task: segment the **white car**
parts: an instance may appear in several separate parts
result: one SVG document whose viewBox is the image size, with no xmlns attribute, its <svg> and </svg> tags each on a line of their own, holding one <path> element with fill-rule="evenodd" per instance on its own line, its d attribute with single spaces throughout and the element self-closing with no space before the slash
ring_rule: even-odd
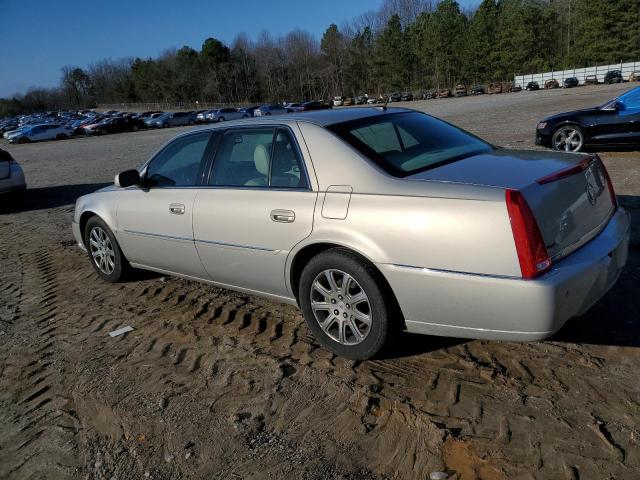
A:
<svg viewBox="0 0 640 480">
<path fill-rule="evenodd" d="M 333 106 L 342 106 L 344 103 L 344 98 L 340 96 L 337 96 L 333 98 Z"/>
<path fill-rule="evenodd" d="M 28 127 L 9 137 L 8 139 L 10 143 L 26 143 L 36 141 L 59 139 L 65 139 L 73 135 L 74 131 L 73 127 L 66 125 L 55 124 L 39 124 Z"/>
</svg>

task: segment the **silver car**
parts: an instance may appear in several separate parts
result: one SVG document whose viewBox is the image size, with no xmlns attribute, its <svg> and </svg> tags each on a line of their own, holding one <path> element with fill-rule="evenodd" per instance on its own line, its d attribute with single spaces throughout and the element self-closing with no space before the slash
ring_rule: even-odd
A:
<svg viewBox="0 0 640 480">
<path fill-rule="evenodd" d="M 10 143 L 27 143 L 37 141 L 60 139 L 66 139 L 74 135 L 74 130 L 72 126 L 49 123 L 44 123 L 42 124 L 35 124 L 15 131 L 15 133 L 8 135 L 7 138 Z"/>
<path fill-rule="evenodd" d="M 114 185 L 77 199 L 72 232 L 99 275 L 111 283 L 119 280 L 133 267 L 186 277 L 300 306 L 311 331 L 324 346 L 336 354 L 363 360 L 377 354 L 394 331 L 472 338 L 530 341 L 549 337 L 571 317 L 585 313 L 616 281 L 627 258 L 630 229 L 629 215 L 619 206 L 606 170 L 598 156 L 510 150 L 495 147 L 443 121 L 413 110 L 372 107 L 323 111 L 230 122 L 176 137 L 139 168 L 117 174 Z"/>
<path fill-rule="evenodd" d="M 288 113 L 287 109 L 281 105 L 275 104 L 266 104 L 259 107 L 259 108 L 255 109 L 253 113 L 254 117 L 277 115 L 285 114 Z"/>
<path fill-rule="evenodd" d="M 26 183 L 24 174 L 20 166 L 7 151 L 0 149 L 0 194 L 5 193 L 23 193 L 26 189 Z"/>
<path fill-rule="evenodd" d="M 234 120 L 243 118 L 243 113 L 238 110 L 239 109 L 228 107 L 230 108 L 226 108 L 211 110 L 206 113 L 205 117 L 207 122 L 221 122 L 229 120 Z"/>
</svg>

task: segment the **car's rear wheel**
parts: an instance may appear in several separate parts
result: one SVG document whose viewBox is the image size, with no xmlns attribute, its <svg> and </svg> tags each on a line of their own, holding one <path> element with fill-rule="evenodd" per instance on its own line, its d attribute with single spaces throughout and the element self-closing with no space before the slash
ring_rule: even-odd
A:
<svg viewBox="0 0 640 480">
<path fill-rule="evenodd" d="M 375 269 L 369 264 L 347 250 L 336 248 L 321 253 L 310 260 L 303 270 L 300 281 L 299 292 L 299 300 L 307 324 L 314 335 L 323 346 L 337 355 L 356 360 L 363 360 L 375 356 L 385 344 L 390 330 L 391 309 L 379 284 Z"/>
<path fill-rule="evenodd" d="M 584 147 L 584 135 L 582 129 L 576 125 L 564 125 L 556 130 L 553 135 L 552 142 L 552 146 L 554 150 L 570 152 L 578 152 Z"/>
<path fill-rule="evenodd" d="M 129 273 L 130 267 L 119 246 L 112 232 L 103 220 L 96 216 L 89 219 L 85 227 L 84 235 L 85 245 L 92 265 L 101 278 L 107 281 L 113 283 L 120 281 Z"/>
</svg>

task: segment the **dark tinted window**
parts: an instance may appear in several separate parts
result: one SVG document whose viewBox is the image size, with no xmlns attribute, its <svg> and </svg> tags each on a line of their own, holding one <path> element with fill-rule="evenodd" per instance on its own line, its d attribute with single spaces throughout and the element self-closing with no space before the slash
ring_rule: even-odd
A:
<svg viewBox="0 0 640 480">
<path fill-rule="evenodd" d="M 418 112 L 388 114 L 334 125 L 329 128 L 389 173 L 401 177 L 492 149 L 489 144 L 474 136 L 442 121 Z"/>
<path fill-rule="evenodd" d="M 209 132 L 179 138 L 172 142 L 153 159 L 147 168 L 146 183 L 150 187 L 196 186 L 201 171 L 201 166 L 210 136 Z"/>
</svg>

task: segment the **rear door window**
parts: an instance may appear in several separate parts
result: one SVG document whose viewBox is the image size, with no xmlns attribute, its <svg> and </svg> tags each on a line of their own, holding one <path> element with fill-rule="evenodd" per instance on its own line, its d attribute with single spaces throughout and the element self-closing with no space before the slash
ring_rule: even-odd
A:
<svg viewBox="0 0 640 480">
<path fill-rule="evenodd" d="M 228 130 L 225 134 L 215 157 L 210 177 L 209 184 L 214 186 L 245 187 L 298 188 L 308 188 L 308 183 L 302 159 L 297 144 L 289 131 L 284 128 L 261 127 L 260 128 Z"/>
</svg>

